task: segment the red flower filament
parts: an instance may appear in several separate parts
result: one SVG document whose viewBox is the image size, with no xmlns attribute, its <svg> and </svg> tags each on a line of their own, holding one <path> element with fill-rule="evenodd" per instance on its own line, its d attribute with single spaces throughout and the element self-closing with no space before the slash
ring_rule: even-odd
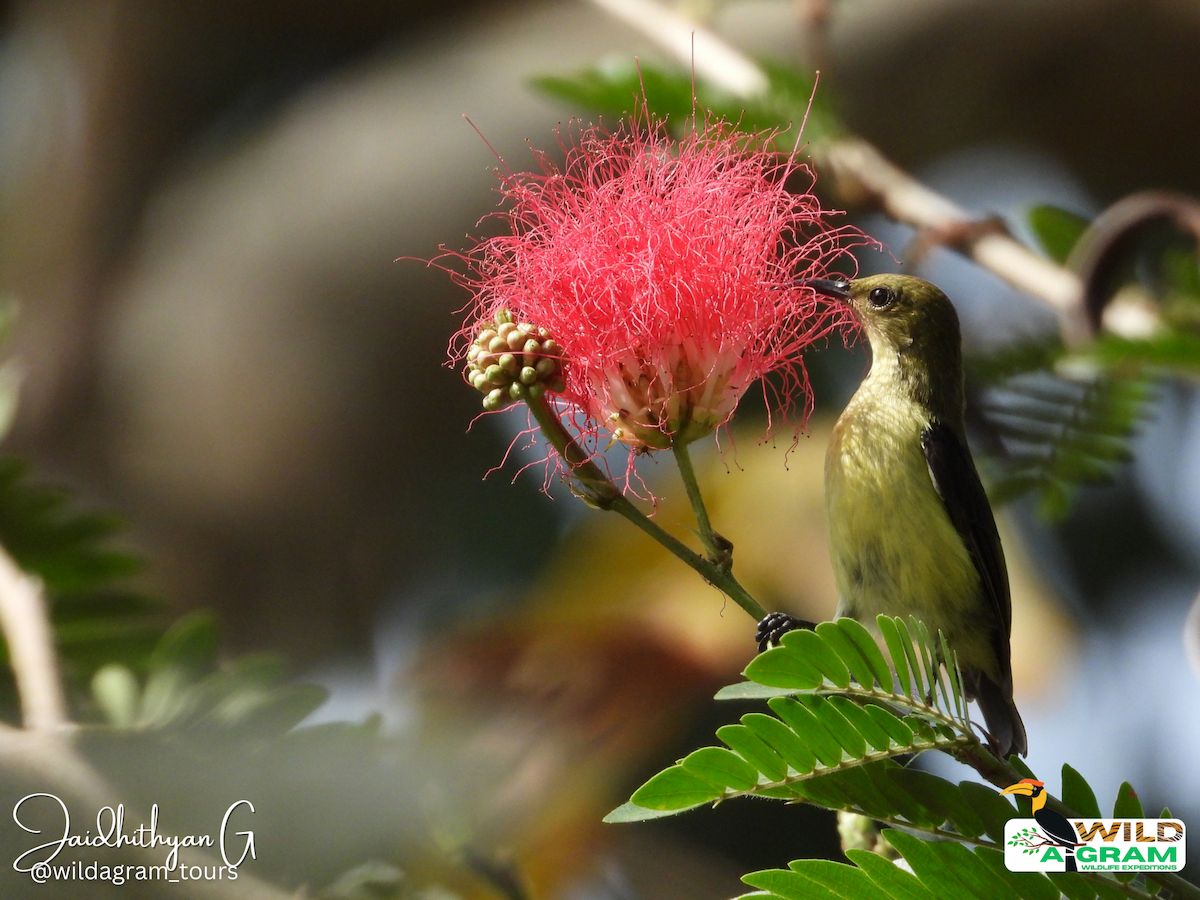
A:
<svg viewBox="0 0 1200 900">
<path fill-rule="evenodd" d="M 547 331 L 561 349 L 562 379 L 550 391 L 575 412 L 571 418 L 579 435 L 594 438 L 602 428 L 638 452 L 691 442 L 726 424 L 747 388 L 772 371 L 783 375 L 773 403 L 787 415 L 803 395 L 803 416 L 811 410 L 812 396 L 802 359 L 804 349 L 848 322 L 846 311 L 824 301 L 799 281 L 826 275 L 832 262 L 847 255 L 846 236 L 861 244 L 861 233 L 848 227 L 832 228 L 811 189 L 812 174 L 792 157 L 770 151 L 770 136 L 747 137 L 718 121 L 675 141 L 658 121 L 646 127 L 628 123 L 612 134 L 592 126 L 569 135 L 562 168 L 537 153 L 542 172 L 501 175 L 508 234 L 484 240 L 465 256 L 470 272 L 458 278 L 476 294 L 471 314 L 454 347 L 455 361 L 464 362 L 472 340 L 510 311 L 513 319 Z M 797 174 L 808 177 L 809 189 L 796 195 L 783 186 Z"/>
</svg>

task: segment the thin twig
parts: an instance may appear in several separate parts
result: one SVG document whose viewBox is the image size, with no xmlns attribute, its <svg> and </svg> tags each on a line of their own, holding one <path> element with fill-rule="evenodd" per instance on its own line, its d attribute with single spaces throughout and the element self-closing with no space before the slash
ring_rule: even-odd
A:
<svg viewBox="0 0 1200 900">
<path fill-rule="evenodd" d="M 672 443 L 672 448 L 689 501 L 697 520 L 699 537 L 707 552 L 711 561 L 720 564 L 721 552 L 718 546 L 718 539 L 713 530 L 687 445 L 680 440 Z"/>
<path fill-rule="evenodd" d="M 52 632 L 41 581 L 22 571 L 4 549 L 0 546 L 0 625 L 6 642 L 20 700 L 23 724 L 26 728 L 41 731 L 60 730 L 67 722 L 66 705 L 59 677 Z"/>
<path fill-rule="evenodd" d="M 527 404 L 542 433 L 567 464 L 574 486 L 587 501 L 598 508 L 618 513 L 651 537 L 699 574 L 706 581 L 727 595 L 757 621 L 765 617 L 766 611 L 733 576 L 729 569 L 696 553 L 640 511 L 621 492 L 571 436 L 544 397 L 527 399 Z"/>
</svg>

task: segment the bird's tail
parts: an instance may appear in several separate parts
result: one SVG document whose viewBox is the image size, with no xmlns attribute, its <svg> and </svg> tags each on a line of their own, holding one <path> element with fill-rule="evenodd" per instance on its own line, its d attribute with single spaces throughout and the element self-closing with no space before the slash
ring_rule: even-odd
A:
<svg viewBox="0 0 1200 900">
<path fill-rule="evenodd" d="M 989 734 L 992 749 L 1002 760 L 1015 752 L 1023 756 L 1027 754 L 1027 738 L 1024 724 L 1012 698 L 1011 687 L 1007 688 L 996 683 L 984 673 L 979 672 L 972 691 L 979 703 Z"/>
</svg>

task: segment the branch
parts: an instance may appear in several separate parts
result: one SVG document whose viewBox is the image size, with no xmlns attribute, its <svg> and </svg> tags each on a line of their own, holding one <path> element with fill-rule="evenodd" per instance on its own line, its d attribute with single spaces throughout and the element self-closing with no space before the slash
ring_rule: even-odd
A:
<svg viewBox="0 0 1200 900">
<path fill-rule="evenodd" d="M 0 628 L 3 632 L 20 699 L 23 724 L 26 728 L 38 731 L 52 731 L 67 725 L 66 705 L 59 677 L 52 632 L 41 582 L 22 571 L 4 549 L 0 546 Z"/>
<path fill-rule="evenodd" d="M 966 211 L 890 162 L 870 143 L 858 137 L 841 137 L 814 143 L 812 152 L 832 170 L 843 196 L 874 202 L 889 216 L 924 233 L 972 235 L 949 245 L 984 267 L 1047 304 L 1057 315 L 1065 344 L 1077 347 L 1092 334 L 1082 303 L 1083 288 L 1080 279 L 1070 271 L 1047 260 L 1006 234 L 972 229 L 977 223 Z M 751 60 L 697 24 L 651 0 L 592 0 L 596 5 L 645 34 L 686 65 L 692 65 L 697 75 L 741 99 L 752 99 L 769 91 L 768 76 Z"/>
</svg>

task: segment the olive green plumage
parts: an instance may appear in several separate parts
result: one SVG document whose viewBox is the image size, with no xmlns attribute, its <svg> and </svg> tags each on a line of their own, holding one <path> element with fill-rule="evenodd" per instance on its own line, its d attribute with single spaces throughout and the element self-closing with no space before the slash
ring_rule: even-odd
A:
<svg viewBox="0 0 1200 900">
<path fill-rule="evenodd" d="M 917 617 L 933 632 L 942 631 L 960 663 L 968 696 L 979 701 L 993 750 L 1003 757 L 1028 751 L 1024 725 L 1013 701 L 1010 653 L 1011 609 L 1007 571 L 994 519 L 967 445 L 964 423 L 964 395 L 959 322 L 953 305 L 940 289 L 918 278 L 882 274 L 854 281 L 811 279 L 804 282 L 818 292 L 847 303 L 867 333 L 873 356 L 870 372 L 835 425 L 826 457 L 825 478 L 832 561 L 840 599 L 836 615 L 853 617 L 874 630 L 878 614 Z M 760 622 L 756 639 L 762 652 L 788 630 L 813 625 L 782 613 L 771 613 Z"/>
<path fill-rule="evenodd" d="M 959 321 L 951 301 L 936 286 L 908 275 L 879 275 L 847 283 L 823 282 L 850 305 L 865 331 L 873 352 L 870 372 L 835 425 L 825 464 L 826 500 L 833 563 L 840 599 L 838 613 L 873 625 L 877 614 L 917 616 L 933 631 L 942 630 L 959 660 L 969 695 L 979 700 L 995 749 L 1003 755 L 1026 752 L 1026 733 L 1013 701 L 1010 656 L 1011 609 L 1006 568 L 996 526 L 967 445 L 964 423 L 964 395 Z"/>
</svg>

